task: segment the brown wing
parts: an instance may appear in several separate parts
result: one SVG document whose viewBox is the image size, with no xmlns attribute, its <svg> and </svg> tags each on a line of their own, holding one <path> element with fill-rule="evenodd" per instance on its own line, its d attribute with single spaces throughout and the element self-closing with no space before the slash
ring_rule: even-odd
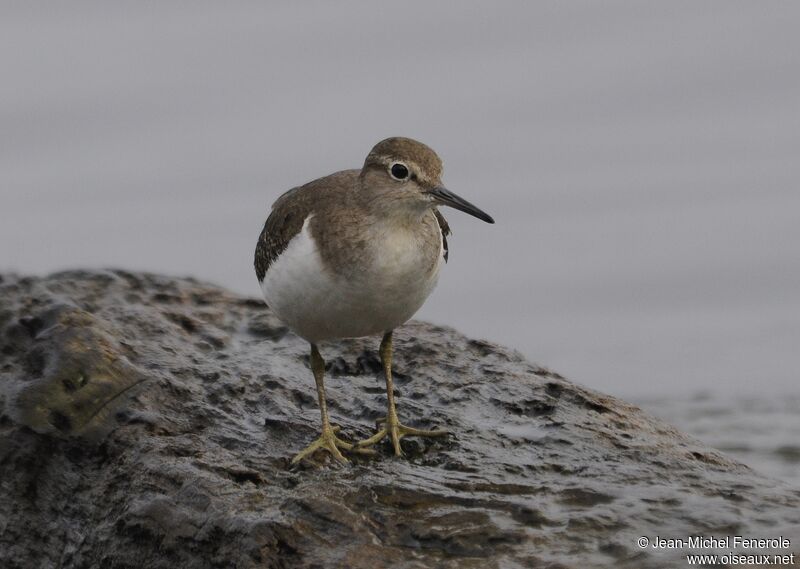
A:
<svg viewBox="0 0 800 569">
<path fill-rule="evenodd" d="M 307 217 L 314 212 L 315 208 L 327 200 L 336 199 L 340 193 L 349 186 L 357 175 L 357 170 L 339 172 L 292 189 L 280 196 L 272 206 L 272 210 L 261 232 L 256 246 L 254 264 L 258 281 L 262 282 L 270 267 L 285 250 L 292 238 L 300 232 Z"/>
<path fill-rule="evenodd" d="M 258 239 L 255 254 L 254 264 L 257 277 L 259 282 L 263 281 L 267 271 L 272 264 L 286 248 L 289 242 L 301 229 L 309 211 L 302 211 L 291 203 L 291 195 L 301 188 L 294 188 L 280 197 L 275 203 Z"/>
<path fill-rule="evenodd" d="M 442 234 L 444 257 L 445 261 L 447 262 L 449 254 L 448 244 L 447 240 L 447 236 L 451 234 L 451 230 L 448 223 L 444 217 L 438 209 L 434 208 L 434 213 Z"/>
</svg>

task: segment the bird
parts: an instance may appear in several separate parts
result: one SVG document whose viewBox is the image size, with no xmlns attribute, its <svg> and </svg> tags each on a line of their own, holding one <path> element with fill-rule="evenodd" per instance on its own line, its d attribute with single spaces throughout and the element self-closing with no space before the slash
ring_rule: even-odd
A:
<svg viewBox="0 0 800 569">
<path fill-rule="evenodd" d="M 316 386 L 321 422 L 321 435 L 292 458 L 293 465 L 322 449 L 342 463 L 350 462 L 341 451 L 357 454 L 375 454 L 373 446 L 388 436 L 396 456 L 403 454 L 399 439 L 405 436 L 439 437 L 448 434 L 446 430 L 421 430 L 400 423 L 394 399 L 392 375 L 393 331 L 416 313 L 436 286 L 442 265 L 447 261 L 450 228 L 438 206 L 450 206 L 491 224 L 494 218 L 448 189 L 442 183 L 443 166 L 440 158 L 429 146 L 407 137 L 391 137 L 377 143 L 368 153 L 361 169 L 342 170 L 286 191 L 274 203 L 256 244 L 254 266 L 265 303 L 288 328 L 310 344 L 310 366 Z M 387 412 L 374 436 L 355 443 L 338 438 L 339 427 L 330 425 L 324 385 L 325 362 L 318 348 L 323 341 L 381 335 L 379 351 L 387 393 Z"/>
</svg>

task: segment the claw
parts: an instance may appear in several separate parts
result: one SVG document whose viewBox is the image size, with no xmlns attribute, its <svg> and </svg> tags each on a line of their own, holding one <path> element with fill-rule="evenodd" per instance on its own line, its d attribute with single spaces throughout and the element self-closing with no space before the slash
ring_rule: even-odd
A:
<svg viewBox="0 0 800 569">
<path fill-rule="evenodd" d="M 374 450 L 355 448 L 353 444 L 338 438 L 334 435 L 342 428 L 339 426 L 333 426 L 323 430 L 320 436 L 292 459 L 291 464 L 296 464 L 308 456 L 319 450 L 324 450 L 330 453 L 335 459 L 341 463 L 346 464 L 351 462 L 343 456 L 339 449 L 350 451 L 360 454 L 375 454 Z"/>
<path fill-rule="evenodd" d="M 391 438 L 395 456 L 402 456 L 403 454 L 400 444 L 400 440 L 405 436 L 412 436 L 435 437 L 445 436 L 450 433 L 446 430 L 441 429 L 431 430 L 422 430 L 400 424 L 396 417 L 391 421 L 387 421 L 387 418 L 383 418 L 376 421 L 376 425 L 384 424 L 375 435 L 354 444 L 354 449 L 361 449 L 361 448 L 374 445 L 387 436 Z"/>
</svg>

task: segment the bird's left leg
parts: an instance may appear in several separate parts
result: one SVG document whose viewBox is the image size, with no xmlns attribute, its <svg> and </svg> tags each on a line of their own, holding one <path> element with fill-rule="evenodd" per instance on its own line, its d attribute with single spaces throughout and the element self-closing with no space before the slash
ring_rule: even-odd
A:
<svg viewBox="0 0 800 569">
<path fill-rule="evenodd" d="M 400 423 L 396 411 L 394 399 L 392 373 L 391 369 L 392 361 L 392 331 L 388 331 L 383 337 L 379 351 L 384 372 L 386 383 L 388 405 L 386 417 L 380 421 L 383 425 L 376 434 L 369 438 L 358 442 L 354 446 L 358 448 L 374 445 L 387 436 L 391 438 L 395 456 L 402 456 L 402 451 L 399 440 L 404 436 L 421 436 L 436 437 L 448 435 L 447 430 L 423 430 L 405 426 Z"/>
<path fill-rule="evenodd" d="M 324 450 L 330 453 L 338 461 L 344 463 L 348 462 L 339 449 L 367 454 L 370 452 L 366 449 L 353 449 L 354 445 L 337 437 L 338 427 L 331 427 L 328 415 L 324 385 L 325 363 L 315 344 L 311 344 L 310 362 L 316 385 L 321 416 L 322 428 L 320 437 L 313 442 L 293 458 L 291 463 L 295 464 L 318 450 Z"/>
</svg>

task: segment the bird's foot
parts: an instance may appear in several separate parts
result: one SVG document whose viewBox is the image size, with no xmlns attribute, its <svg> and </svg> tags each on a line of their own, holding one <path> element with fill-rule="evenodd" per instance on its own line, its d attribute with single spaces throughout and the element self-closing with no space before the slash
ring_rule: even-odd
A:
<svg viewBox="0 0 800 569">
<path fill-rule="evenodd" d="M 362 454 L 374 454 L 373 450 L 356 448 L 354 444 L 338 438 L 336 434 L 340 429 L 339 425 L 333 427 L 323 428 L 321 436 L 300 452 L 292 459 L 291 464 L 296 464 L 308 456 L 319 450 L 324 450 L 328 452 L 339 462 L 345 464 L 349 463 L 348 459 L 344 457 L 339 449 L 356 452 Z"/>
<path fill-rule="evenodd" d="M 449 435 L 449 431 L 441 429 L 431 430 L 424 430 L 406 426 L 401 424 L 396 416 L 392 418 L 384 418 L 380 419 L 375 423 L 383 425 L 376 434 L 369 438 L 355 443 L 354 449 L 359 449 L 374 445 L 386 437 L 390 437 L 394 450 L 395 456 L 402 456 L 403 454 L 400 444 L 400 440 L 405 436 L 438 437 Z"/>
</svg>

